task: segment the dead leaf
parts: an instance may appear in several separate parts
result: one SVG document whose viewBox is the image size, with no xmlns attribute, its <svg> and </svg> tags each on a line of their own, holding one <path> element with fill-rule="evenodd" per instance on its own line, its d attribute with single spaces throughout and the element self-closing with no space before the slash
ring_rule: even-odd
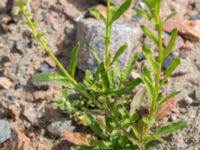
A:
<svg viewBox="0 0 200 150">
<path fill-rule="evenodd" d="M 157 114 L 157 118 L 160 119 L 168 115 L 172 112 L 172 108 L 176 105 L 176 99 L 172 98 L 174 99 L 171 99 L 166 102 L 162 105 L 160 107 Z"/>
<path fill-rule="evenodd" d="M 144 87 L 140 89 L 135 95 L 130 105 L 130 112 L 129 112 L 131 116 L 135 114 L 136 111 L 141 105 L 144 100 L 145 95 L 146 91 L 146 90 Z"/>
<path fill-rule="evenodd" d="M 71 143 L 72 143 L 76 145 L 82 145 L 89 146 L 91 142 L 91 139 L 85 135 L 77 132 L 71 132 L 65 131 L 64 135 L 64 139 L 70 142 Z"/>
</svg>

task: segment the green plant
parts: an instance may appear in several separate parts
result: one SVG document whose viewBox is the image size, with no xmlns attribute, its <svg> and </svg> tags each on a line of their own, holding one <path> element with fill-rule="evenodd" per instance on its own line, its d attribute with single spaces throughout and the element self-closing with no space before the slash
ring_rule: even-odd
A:
<svg viewBox="0 0 200 150">
<path fill-rule="evenodd" d="M 158 51 L 157 57 L 155 54 L 145 43 L 143 46 L 143 51 L 148 63 L 149 67 L 143 66 L 141 76 L 141 77 L 129 81 L 129 76 L 135 65 L 137 58 L 137 54 L 133 54 L 124 69 L 120 72 L 120 66 L 117 62 L 118 58 L 126 49 L 128 45 L 122 45 L 112 58 L 110 48 L 110 36 L 113 23 L 128 9 L 131 4 L 132 0 L 125 0 L 121 6 L 115 7 L 110 5 L 110 0 L 107 0 L 107 18 L 103 17 L 99 11 L 93 8 L 89 11 L 105 23 L 105 53 L 104 60 L 100 59 L 93 48 L 91 48 L 91 52 L 98 63 L 98 66 L 94 74 L 90 70 L 86 70 L 84 79 L 82 83 L 76 82 L 75 77 L 76 67 L 80 45 L 78 42 L 71 52 L 70 69 L 69 71 L 66 70 L 49 49 L 43 37 L 43 33 L 39 33 L 36 28 L 36 24 L 32 22 L 33 19 L 31 15 L 24 6 L 26 4 L 26 0 L 16 0 L 18 4 L 18 8 L 14 11 L 20 11 L 24 17 L 26 23 L 32 31 L 33 35 L 38 41 L 41 48 L 53 59 L 62 73 L 49 73 L 37 75 L 31 79 L 35 82 L 45 82 L 50 81 L 64 85 L 63 96 L 54 104 L 59 108 L 69 114 L 74 120 L 78 120 L 90 127 L 93 132 L 97 135 L 98 139 L 92 142 L 90 146 L 82 146 L 71 148 L 74 150 L 97 150 L 101 149 L 112 150 L 131 150 L 138 149 L 143 150 L 149 147 L 149 143 L 155 140 L 164 142 L 163 137 L 167 136 L 186 126 L 186 121 L 179 121 L 165 126 L 158 129 L 153 129 L 157 121 L 167 113 L 169 112 L 174 103 L 174 99 L 171 99 L 179 92 L 173 92 L 167 96 L 163 96 L 162 92 L 162 88 L 167 79 L 176 68 L 180 62 L 179 58 L 174 59 L 168 70 L 165 73 L 164 78 L 161 78 L 161 68 L 164 58 L 169 55 L 173 48 L 176 37 L 176 30 L 173 30 L 171 39 L 166 49 L 163 48 L 162 39 L 163 24 L 169 19 L 171 15 L 162 21 L 160 17 L 160 0 L 143 0 L 147 7 L 147 11 L 137 10 L 138 14 L 144 17 L 154 24 L 158 34 L 157 38 L 150 29 L 143 25 L 141 27 L 148 38 L 150 38 L 157 47 Z M 142 82 L 143 82 L 146 87 L 139 90 L 132 100 L 132 96 L 131 91 Z M 139 108 L 145 99 L 149 102 L 146 113 L 141 113 Z M 70 98 L 68 91 L 72 91 L 79 95 L 75 98 Z M 103 119 L 99 120 L 97 116 L 101 116 Z M 147 90 L 147 98 L 144 96 Z M 114 69 L 111 67 L 115 65 Z"/>
</svg>

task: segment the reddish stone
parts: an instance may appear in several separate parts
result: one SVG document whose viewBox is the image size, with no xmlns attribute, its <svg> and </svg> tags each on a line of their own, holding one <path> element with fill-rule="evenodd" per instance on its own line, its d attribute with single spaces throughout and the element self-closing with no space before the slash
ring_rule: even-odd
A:
<svg viewBox="0 0 200 150">
<path fill-rule="evenodd" d="M 175 27 L 177 29 L 178 33 L 186 39 L 189 40 L 196 42 L 200 42 L 200 20 L 190 20 L 176 19 L 175 21 L 175 19 L 170 21 L 164 26 L 164 30 L 167 32 L 171 32 Z"/>
</svg>

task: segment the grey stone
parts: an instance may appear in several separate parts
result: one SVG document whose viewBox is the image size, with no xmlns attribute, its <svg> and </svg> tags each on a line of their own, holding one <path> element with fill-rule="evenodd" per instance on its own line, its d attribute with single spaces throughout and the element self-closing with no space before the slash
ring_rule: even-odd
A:
<svg viewBox="0 0 200 150">
<path fill-rule="evenodd" d="M 167 70 L 171 63 L 172 63 L 173 59 L 173 57 L 172 56 L 168 56 L 164 59 L 162 67 L 164 70 Z"/>
<path fill-rule="evenodd" d="M 73 126 L 72 125 L 72 124 L 70 120 L 63 120 L 59 121 L 53 122 L 49 125 L 48 124 L 47 130 L 49 134 L 55 137 L 59 138 L 63 137 L 65 131 L 72 131 L 76 128 Z"/>
<path fill-rule="evenodd" d="M 78 23 L 77 36 L 77 41 L 79 41 L 81 45 L 78 62 L 78 68 L 84 71 L 85 69 L 89 69 L 93 71 L 97 68 L 97 63 L 94 58 L 90 52 L 90 47 L 94 47 L 93 48 L 101 59 L 102 61 L 104 56 L 105 50 L 104 39 L 104 35 L 105 31 L 104 30 L 105 26 L 104 26 L 103 22 L 93 19 L 83 19 Z M 125 65 L 129 57 L 134 53 L 133 50 L 138 46 L 139 40 L 142 34 L 139 28 L 136 24 L 132 25 L 127 23 L 114 23 L 112 28 L 111 37 L 111 43 L 110 48 L 112 57 L 114 54 L 122 44 L 127 44 L 128 46 L 127 50 L 119 57 L 119 61 L 121 65 L 121 69 Z"/>
<path fill-rule="evenodd" d="M 51 68 L 50 67 L 48 64 L 42 64 L 40 68 L 39 67 L 39 71 L 43 73 L 48 72 L 53 72 L 53 69 Z"/>
<path fill-rule="evenodd" d="M 37 123 L 38 116 L 38 112 L 31 106 L 27 105 L 25 105 L 23 110 L 23 114 L 26 119 L 31 123 Z"/>
<path fill-rule="evenodd" d="M 5 120 L 0 120 L 0 144 L 6 141 L 7 140 L 11 137 L 11 129 L 9 123 Z"/>
<path fill-rule="evenodd" d="M 16 41 L 16 47 L 15 47 L 17 51 L 21 53 L 22 54 L 24 54 L 29 46 L 29 40 L 28 39 L 24 39 L 22 38 Z"/>
<path fill-rule="evenodd" d="M 200 88 L 196 88 L 198 89 L 195 89 L 194 93 L 195 99 L 200 101 Z"/>
</svg>

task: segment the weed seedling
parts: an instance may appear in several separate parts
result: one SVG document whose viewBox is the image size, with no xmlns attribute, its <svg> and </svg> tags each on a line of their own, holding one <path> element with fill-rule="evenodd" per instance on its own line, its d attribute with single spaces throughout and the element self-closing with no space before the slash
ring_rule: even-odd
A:
<svg viewBox="0 0 200 150">
<path fill-rule="evenodd" d="M 99 11 L 93 8 L 89 11 L 105 24 L 105 34 L 104 38 L 105 48 L 105 54 L 102 61 L 92 47 L 91 52 L 98 63 L 98 66 L 93 74 L 90 70 L 85 70 L 85 76 L 82 83 L 76 81 L 75 77 L 78 55 L 80 44 L 76 44 L 71 53 L 70 64 L 70 70 L 66 70 L 56 57 L 53 55 L 43 37 L 43 33 L 37 32 L 36 25 L 33 21 L 32 15 L 26 10 L 26 0 L 16 0 L 18 4 L 18 8 L 14 11 L 21 12 L 26 23 L 32 31 L 33 36 L 38 40 L 40 46 L 52 59 L 60 70 L 60 73 L 48 73 L 36 75 L 32 80 L 35 82 L 53 82 L 64 85 L 63 95 L 54 105 L 70 115 L 75 120 L 89 127 L 96 134 L 97 138 L 90 143 L 90 146 L 86 145 L 81 145 L 70 149 L 75 150 L 144 150 L 149 148 L 152 141 L 166 142 L 163 138 L 187 126 L 185 121 L 180 121 L 166 125 L 155 130 L 155 124 L 166 115 L 170 113 L 171 108 L 175 105 L 175 101 L 174 96 L 179 92 L 173 92 L 165 97 L 162 91 L 162 87 L 170 76 L 180 63 L 179 59 L 175 58 L 165 73 L 163 79 L 161 76 L 161 68 L 164 60 L 171 52 L 174 46 L 176 38 L 176 29 L 173 30 L 169 43 L 165 49 L 163 48 L 162 35 L 164 23 L 175 14 L 172 14 L 163 21 L 160 16 L 160 0 L 141 0 L 146 6 L 147 10 L 137 10 L 137 13 L 151 22 L 155 27 L 158 35 L 154 35 L 152 31 L 144 25 L 140 26 L 146 36 L 150 39 L 157 48 L 157 52 L 152 51 L 146 44 L 142 45 L 147 64 L 142 67 L 141 77 L 130 80 L 129 76 L 134 68 L 137 60 L 137 54 L 132 55 L 126 65 L 121 71 L 118 61 L 119 58 L 127 48 L 126 44 L 122 45 L 112 57 L 110 49 L 110 37 L 113 23 L 130 7 L 132 0 L 125 0 L 123 4 L 117 7 L 111 5 L 109 0 L 107 0 L 107 15 L 105 18 Z M 133 99 L 132 97 L 134 88 L 142 82 L 146 87 L 139 89 Z M 148 102 L 145 113 L 141 113 L 140 106 L 146 100 Z M 69 90 L 74 92 L 78 95 L 75 99 L 69 96 Z M 97 118 L 101 115 L 101 119 Z"/>
</svg>

